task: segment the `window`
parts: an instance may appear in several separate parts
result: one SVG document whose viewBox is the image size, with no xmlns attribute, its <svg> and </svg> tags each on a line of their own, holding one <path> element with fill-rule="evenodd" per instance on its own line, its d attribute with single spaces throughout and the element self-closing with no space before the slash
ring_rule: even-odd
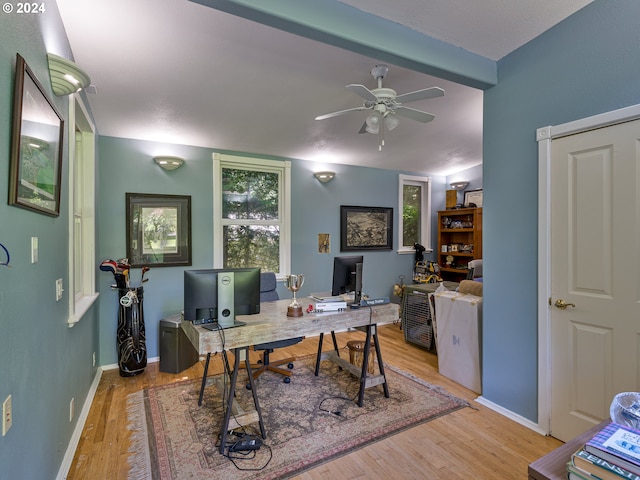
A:
<svg viewBox="0 0 640 480">
<path fill-rule="evenodd" d="M 414 251 L 413 245 L 418 242 L 428 251 L 432 251 L 431 242 L 431 214 L 430 209 L 431 185 L 430 178 L 417 176 L 399 175 L 399 210 L 402 214 L 398 216 L 399 220 L 399 233 L 400 253 L 409 253 Z"/>
<path fill-rule="evenodd" d="M 70 327 L 80 320 L 98 296 L 95 290 L 95 152 L 95 129 L 80 97 L 72 94 L 69 103 L 69 138 L 71 139 L 69 149 L 69 250 L 69 278 L 68 289 L 73 293 L 69 295 L 70 313 L 68 322 Z"/>
<path fill-rule="evenodd" d="M 288 273 L 290 261 L 290 162 L 269 160 L 214 154 L 214 268 L 228 268 L 259 267 L 266 271 L 272 271 L 281 277 Z"/>
</svg>

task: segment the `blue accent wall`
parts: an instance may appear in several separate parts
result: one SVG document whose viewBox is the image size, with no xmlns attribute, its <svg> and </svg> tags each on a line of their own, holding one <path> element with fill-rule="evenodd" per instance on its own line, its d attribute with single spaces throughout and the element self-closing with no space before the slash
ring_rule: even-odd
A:
<svg viewBox="0 0 640 480">
<path fill-rule="evenodd" d="M 189 267 L 154 267 L 145 275 L 150 281 L 145 283 L 144 307 L 148 357 L 158 357 L 158 325 L 160 320 L 183 309 L 183 270 L 190 268 L 211 268 L 213 264 L 213 149 L 175 145 L 102 136 L 98 142 L 100 163 L 98 191 L 100 245 L 98 252 L 98 262 L 108 258 L 116 260 L 126 256 L 126 223 L 125 196 L 126 192 L 187 195 L 192 197 L 192 221 L 193 265 Z M 293 159 L 291 163 L 291 250 L 291 273 L 305 274 L 305 283 L 298 296 L 302 302 L 310 292 L 330 290 L 334 256 L 363 252 L 340 252 L 340 205 L 390 207 L 394 209 L 394 238 L 392 250 L 364 252 L 364 272 L 363 291 L 373 297 L 392 296 L 392 288 L 402 274 L 408 282 L 412 273 L 413 255 L 397 254 L 398 176 L 400 172 L 333 164 L 337 176 L 329 183 L 321 183 L 313 175 L 315 163 Z M 100 365 L 109 365 L 117 362 L 116 335 L 118 304 L 117 292 L 111 289 L 113 275 L 100 271 L 99 283 L 100 299 Z M 156 166 L 151 157 L 161 154 L 179 156 L 186 159 L 185 165 L 174 171 L 168 172 Z M 444 197 L 444 177 L 434 177 L 434 204 L 441 205 Z M 318 254 L 318 233 L 330 233 L 331 254 Z M 280 283 L 278 289 L 282 299 L 292 295 Z M 140 269 L 132 269 L 131 277 L 132 283 L 139 279 Z"/>
<path fill-rule="evenodd" d="M 96 371 L 92 364 L 92 353 L 98 349 L 96 308 L 91 309 L 75 327 L 69 328 L 67 322 L 69 314 L 68 239 L 68 181 L 67 149 L 68 141 L 65 135 L 60 216 L 56 218 L 7 204 L 13 91 L 17 52 L 22 55 L 65 120 L 68 115 L 68 97 L 56 97 L 52 94 L 46 55 L 48 51 L 68 57 L 69 47 L 55 2 L 47 2 L 46 13 L 34 15 L 0 14 L 0 185 L 0 241 L 11 253 L 11 269 L 0 265 L 0 403 L 12 395 L 13 426 L 0 441 L 0 477 L 10 479 L 55 479 Z M 30 241 L 34 236 L 39 238 L 39 262 L 31 264 Z M 58 277 L 63 279 L 65 291 L 62 300 L 55 302 L 55 281 Z M 75 417 L 69 422 L 69 404 L 74 397 Z M 7 260 L 1 252 L 2 262 Z"/>
<path fill-rule="evenodd" d="M 633 0 L 596 0 L 558 25 L 498 62 L 498 84 L 484 93 L 484 230 L 484 292 L 483 397 L 532 421 L 537 421 L 537 246 L 538 224 L 537 212 L 538 190 L 536 128 L 555 125 L 631 105 L 640 103 L 639 19 L 640 2 Z"/>
</svg>

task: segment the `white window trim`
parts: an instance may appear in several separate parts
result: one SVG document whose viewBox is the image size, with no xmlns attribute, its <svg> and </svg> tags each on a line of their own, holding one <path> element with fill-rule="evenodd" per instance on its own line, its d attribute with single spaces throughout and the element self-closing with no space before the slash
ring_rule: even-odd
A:
<svg viewBox="0 0 640 480">
<path fill-rule="evenodd" d="M 277 279 L 282 280 L 290 271 L 291 243 L 291 214 L 290 210 L 291 200 L 291 162 L 227 155 L 213 152 L 213 221 L 213 268 L 223 268 L 223 230 L 219 223 L 222 218 L 222 192 L 220 187 L 222 180 L 222 164 L 226 167 L 253 168 L 259 169 L 264 168 L 282 169 L 283 174 L 281 178 L 282 200 L 279 204 L 279 214 L 282 219 L 281 223 L 283 227 L 280 232 L 280 272 L 276 272 Z"/>
<path fill-rule="evenodd" d="M 69 264 L 67 290 L 69 294 L 69 313 L 68 324 L 70 328 L 80 321 L 98 297 L 95 285 L 95 161 L 95 127 L 81 97 L 77 94 L 72 94 L 69 101 L 69 118 L 67 123 L 69 167 L 68 177 L 69 193 Z M 82 153 L 84 160 L 81 181 L 83 185 L 81 202 L 82 208 L 82 227 L 81 231 L 82 239 L 82 293 L 78 297 L 74 293 L 74 253 L 75 249 L 74 240 L 74 200 L 75 190 L 73 186 L 75 158 L 75 139 L 77 125 L 82 135 Z"/>
<path fill-rule="evenodd" d="M 421 243 L 425 248 L 427 252 L 432 252 L 431 225 L 431 177 L 408 175 L 400 174 L 398 192 L 399 197 L 398 218 L 398 241 L 399 247 L 396 253 L 403 254 L 413 254 L 415 251 L 413 247 L 402 245 L 403 225 L 403 208 L 404 204 L 403 191 L 404 185 L 411 184 L 422 184 L 424 196 L 422 194 L 421 214 L 422 212 L 420 237 Z"/>
</svg>

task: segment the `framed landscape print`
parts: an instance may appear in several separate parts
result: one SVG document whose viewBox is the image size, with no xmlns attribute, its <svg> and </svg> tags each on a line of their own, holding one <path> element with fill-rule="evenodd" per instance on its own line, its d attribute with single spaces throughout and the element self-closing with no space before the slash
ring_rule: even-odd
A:
<svg viewBox="0 0 640 480">
<path fill-rule="evenodd" d="M 391 250 L 393 242 L 393 208 L 380 207 L 340 206 L 341 224 L 341 251 L 366 250 Z"/>
<path fill-rule="evenodd" d="M 191 266 L 191 196 L 126 193 L 126 227 L 127 257 L 132 267 L 151 266 Z"/>
<path fill-rule="evenodd" d="M 9 204 L 14 205 L 52 216 L 59 216 L 64 125 L 63 118 L 48 98 L 43 88 L 23 58 L 17 54 L 13 110 L 10 164 Z"/>
</svg>

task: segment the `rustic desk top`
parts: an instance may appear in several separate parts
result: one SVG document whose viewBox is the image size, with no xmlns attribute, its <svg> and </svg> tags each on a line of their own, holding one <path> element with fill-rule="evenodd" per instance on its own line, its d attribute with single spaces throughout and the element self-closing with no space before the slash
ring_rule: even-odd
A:
<svg viewBox="0 0 640 480">
<path fill-rule="evenodd" d="M 219 352 L 223 350 L 223 338 L 225 350 L 298 337 L 318 335 L 325 332 L 343 330 L 372 324 L 387 323 L 397 320 L 399 316 L 399 305 L 391 303 L 356 309 L 348 309 L 342 312 L 304 313 L 303 317 L 289 317 L 285 314 L 292 299 L 285 299 L 272 302 L 262 302 L 260 313 L 255 315 L 240 315 L 235 319 L 248 325 L 226 329 L 222 331 L 209 331 L 198 325 L 194 325 L 190 322 L 181 322 L 182 327 L 187 336 L 200 354 Z M 180 313 L 170 318 L 180 317 Z"/>
</svg>

